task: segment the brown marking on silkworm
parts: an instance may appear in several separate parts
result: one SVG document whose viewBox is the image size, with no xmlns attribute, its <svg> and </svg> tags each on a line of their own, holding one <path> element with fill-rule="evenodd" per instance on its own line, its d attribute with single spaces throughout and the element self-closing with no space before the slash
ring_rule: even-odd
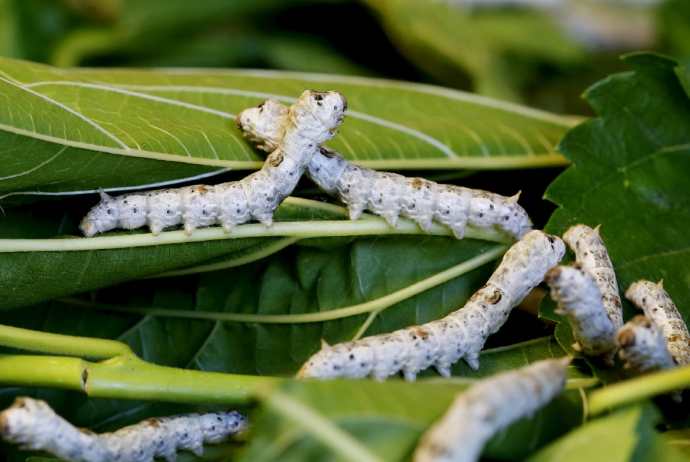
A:
<svg viewBox="0 0 690 462">
<path fill-rule="evenodd" d="M 273 167 L 278 167 L 283 161 L 283 154 L 280 152 L 278 152 L 273 154 L 268 158 L 269 164 Z"/>
</svg>

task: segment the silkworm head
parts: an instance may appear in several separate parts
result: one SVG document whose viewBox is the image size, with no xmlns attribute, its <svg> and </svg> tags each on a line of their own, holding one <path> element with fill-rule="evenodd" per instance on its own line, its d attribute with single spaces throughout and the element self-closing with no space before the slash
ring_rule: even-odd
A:
<svg viewBox="0 0 690 462">
<path fill-rule="evenodd" d="M 254 140 L 259 141 L 271 136 L 271 132 L 277 127 L 282 127 L 283 123 L 281 122 L 288 110 L 288 108 L 274 99 L 267 99 L 256 107 L 246 109 L 239 113 L 237 117 L 237 124 L 239 129 L 244 132 L 244 135 L 249 137 Z"/>
<path fill-rule="evenodd" d="M 80 224 L 80 228 L 86 237 L 92 237 L 96 235 L 116 228 L 118 224 L 119 216 L 119 211 L 116 200 L 101 190 L 101 202 L 90 210 Z"/>
<path fill-rule="evenodd" d="M 300 100 L 306 99 L 308 110 L 322 125 L 332 132 L 344 120 L 344 112 L 347 108 L 347 102 L 344 96 L 336 91 L 319 92 L 312 90 L 307 90 L 301 95 Z M 302 107 L 302 104 L 297 104 L 297 107 Z"/>
</svg>

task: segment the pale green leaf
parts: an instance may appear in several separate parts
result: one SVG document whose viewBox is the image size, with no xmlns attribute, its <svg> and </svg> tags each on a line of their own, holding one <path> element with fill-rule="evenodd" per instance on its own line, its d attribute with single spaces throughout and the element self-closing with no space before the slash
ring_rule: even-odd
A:
<svg viewBox="0 0 690 462">
<path fill-rule="evenodd" d="M 575 430 L 551 444 L 535 455 L 526 460 L 530 462 L 573 462 L 586 460 L 592 462 L 665 461 L 683 461 L 688 459 L 671 445 L 654 430 L 653 425 L 659 418 L 658 411 L 649 403 L 640 403 L 617 411 L 609 416 L 594 420 Z"/>
<path fill-rule="evenodd" d="M 0 181 L 0 197 L 19 192 L 65 193 L 147 185 L 194 178 L 227 168 L 255 169 L 263 162 L 235 128 L 236 113 L 271 96 L 291 104 L 305 88 L 336 89 L 350 98 L 350 111 L 339 136 L 328 144 L 352 160 L 381 169 L 443 168 L 522 168 L 565 164 L 553 147 L 572 122 L 543 112 L 442 88 L 373 79 L 263 71 L 159 70 L 64 70 L 0 57 L 0 161 L 5 166 Z"/>
</svg>

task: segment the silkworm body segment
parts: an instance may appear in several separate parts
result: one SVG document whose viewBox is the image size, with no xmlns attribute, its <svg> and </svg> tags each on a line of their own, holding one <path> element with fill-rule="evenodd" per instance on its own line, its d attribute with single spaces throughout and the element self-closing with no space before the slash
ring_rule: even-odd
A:
<svg viewBox="0 0 690 462">
<path fill-rule="evenodd" d="M 113 461 L 132 462 L 153 462 L 155 457 L 163 458 L 170 462 L 175 462 L 177 450 L 188 450 L 199 456 L 203 455 L 203 443 L 218 443 L 247 429 L 248 422 L 246 417 L 235 411 L 192 414 L 150 419 L 114 432 L 98 435 L 85 430 L 76 428 L 56 414 L 46 402 L 26 397 L 21 397 L 16 399 L 13 405 L 0 414 L 0 432 L 6 441 L 19 444 L 28 449 L 47 451 L 63 459 L 74 462 L 109 462 Z"/>
<path fill-rule="evenodd" d="M 323 190 L 339 199 L 348 207 L 350 219 L 356 220 L 365 209 L 384 218 L 394 228 L 400 215 L 415 221 L 423 231 L 428 231 L 433 220 L 449 227 L 458 239 L 462 238 L 468 224 L 481 228 L 496 226 L 518 239 L 532 229 L 532 222 L 523 208 L 517 204 L 519 193 L 511 198 L 481 190 L 476 190 L 450 185 L 443 185 L 420 178 L 408 178 L 394 173 L 382 172 L 351 164 L 334 150 L 322 147 L 312 159 L 307 174 Z M 251 108 L 244 111 L 238 116 L 238 124 L 250 140 L 264 143 L 260 147 L 269 152 L 274 148 L 276 128 L 287 115 L 285 107 L 275 100 L 266 100 L 260 108 Z"/>
<path fill-rule="evenodd" d="M 566 316 L 572 328 L 577 343 L 572 347 L 588 356 L 604 356 L 603 360 L 609 365 L 613 365 L 613 359 L 616 349 L 614 326 L 603 306 L 601 294 L 595 278 L 579 264 L 567 266 L 558 266 L 548 271 L 544 279 L 551 289 L 551 296 L 559 305 L 557 313 Z"/>
<path fill-rule="evenodd" d="M 625 297 L 644 312 L 663 332 L 667 343 L 667 347 L 676 364 L 680 366 L 690 364 L 690 335 L 687 326 L 670 297 L 663 287 L 663 281 L 656 284 L 649 281 L 641 280 L 631 285 L 625 293 Z"/>
<path fill-rule="evenodd" d="M 342 343 L 332 346 L 323 342 L 322 349 L 308 360 L 298 372 L 298 377 L 312 377 L 326 379 L 341 377 L 359 378 L 369 376 L 380 381 L 401 370 L 408 381 L 414 380 L 418 372 L 433 365 L 443 377 L 450 377 L 450 366 L 462 358 L 475 370 L 479 368 L 479 353 L 488 337 L 499 329 L 506 320 L 512 308 L 521 302 L 531 289 L 542 281 L 546 272 L 561 260 L 565 251 L 565 246 L 559 238 L 536 230 L 527 234 L 507 251 L 500 265 L 485 285 L 470 298 L 463 308 L 450 314 L 444 318 L 419 326 L 413 326 L 393 332 Z"/>
<path fill-rule="evenodd" d="M 616 331 L 623 325 L 623 318 L 622 307 L 616 277 L 608 251 L 599 232 L 599 226 L 593 229 L 583 224 L 579 224 L 572 227 L 563 235 L 563 239 L 575 254 L 576 260 L 580 264 L 595 277 L 600 291 L 603 305 Z"/>
<path fill-rule="evenodd" d="M 445 414 L 421 437 L 413 456 L 413 462 L 467 462 L 479 460 L 485 443 L 496 433 L 521 418 L 531 416 L 563 391 L 567 377 L 567 368 L 571 358 L 567 358 L 544 360 L 516 370 L 495 375 L 480 381 L 458 395 Z"/>
<path fill-rule="evenodd" d="M 339 92 L 318 92 L 307 89 L 295 104 L 285 111 L 276 148 L 268 157 L 261 170 L 239 181 L 212 186 L 198 185 L 188 187 L 127 194 L 112 197 L 101 191 L 101 202 L 91 209 L 79 226 L 87 238 L 115 228 L 134 229 L 148 225 L 155 236 L 165 228 L 183 224 L 185 233 L 189 235 L 198 227 L 220 224 L 227 233 L 236 225 L 255 219 L 268 227 L 272 225 L 273 212 L 292 191 L 321 143 L 335 136 L 335 129 L 342 121 L 347 102 Z"/>
</svg>

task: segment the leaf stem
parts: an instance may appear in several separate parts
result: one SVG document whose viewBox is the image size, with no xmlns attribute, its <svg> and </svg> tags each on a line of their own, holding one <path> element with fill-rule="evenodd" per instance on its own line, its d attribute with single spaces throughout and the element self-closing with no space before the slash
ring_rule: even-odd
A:
<svg viewBox="0 0 690 462">
<path fill-rule="evenodd" d="M 90 396 L 95 397 L 194 403 L 213 403 L 239 405 L 250 403 L 255 398 L 258 387 L 270 386 L 283 380 L 277 378 L 226 374 L 187 370 L 155 365 L 142 360 L 136 356 L 126 344 L 112 340 L 88 338 L 41 332 L 0 325 L 0 345 L 32 351 L 69 356 L 0 355 L 0 384 L 8 386 L 46 387 L 84 391 Z M 98 363 L 86 361 L 80 357 L 104 360 Z"/>
<path fill-rule="evenodd" d="M 80 358 L 20 355 L 0 355 L 0 383 L 4 386 L 12 386 L 65 389 L 76 391 L 83 391 L 84 380 L 84 372 L 87 364 Z"/>
<path fill-rule="evenodd" d="M 0 345 L 24 350 L 61 355 L 95 359 L 106 359 L 121 355 L 133 354 L 131 350 L 126 344 L 113 340 L 71 336 L 37 331 L 15 327 L 0 325 Z"/>
<path fill-rule="evenodd" d="M 119 356 L 97 363 L 69 357 L 18 355 L 0 355 L 0 385 L 7 386 L 54 388 L 85 392 L 88 396 L 98 398 L 159 401 L 198 404 L 248 405 L 255 401 L 258 391 L 282 382 L 280 378 L 226 374 L 172 368 L 148 363 L 131 354 Z"/>
<path fill-rule="evenodd" d="M 690 383 L 690 366 L 650 374 L 606 387 L 591 394 L 589 404 L 590 415 L 596 415 L 616 407 L 655 396 L 663 393 L 670 392 L 687 387 Z"/>
<path fill-rule="evenodd" d="M 235 313 L 202 312 L 198 311 L 172 310 L 156 308 L 145 308 L 123 307 L 108 305 L 96 305 L 76 299 L 64 299 L 70 303 L 90 308 L 99 309 L 115 312 L 130 313 L 161 317 L 170 317 L 200 319 L 229 322 L 238 322 L 278 324 L 320 322 L 338 319 L 376 311 L 380 311 L 420 293 L 460 276 L 481 266 L 499 257 L 505 253 L 508 247 L 501 245 L 440 273 L 382 297 L 368 302 L 332 310 L 301 314 L 271 315 Z"/>
<path fill-rule="evenodd" d="M 320 237 L 343 237 L 377 235 L 405 235 L 426 234 L 446 236 L 452 236 L 451 230 L 438 224 L 433 224 L 429 233 L 424 233 L 413 221 L 401 219 L 396 228 L 390 228 L 382 217 L 355 221 L 345 220 L 297 222 L 280 222 L 267 229 L 262 224 L 247 224 L 236 227 L 231 234 L 227 234 L 219 227 L 207 228 L 196 230 L 192 236 L 186 236 L 182 230 L 165 232 L 155 237 L 151 233 L 107 236 L 92 238 L 52 239 L 0 239 L 0 252 L 56 252 L 112 249 L 188 243 L 196 242 L 255 237 L 272 237 L 289 236 L 297 239 Z M 465 234 L 466 238 L 484 240 L 506 244 L 513 243 L 512 239 L 503 232 L 493 229 L 480 229 L 467 226 Z"/>
</svg>

